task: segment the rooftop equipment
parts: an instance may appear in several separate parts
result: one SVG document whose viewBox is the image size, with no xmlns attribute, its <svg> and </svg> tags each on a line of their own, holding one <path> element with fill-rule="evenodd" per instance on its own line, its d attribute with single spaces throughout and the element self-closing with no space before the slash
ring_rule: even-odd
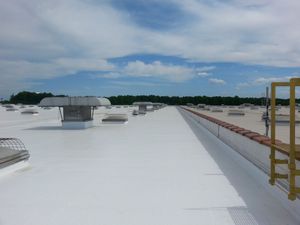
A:
<svg viewBox="0 0 300 225">
<path fill-rule="evenodd" d="M 244 103 L 240 106 L 249 107 L 253 106 L 253 104 L 249 103 Z"/>
<path fill-rule="evenodd" d="M 6 104 L 2 106 L 6 108 L 6 111 L 18 111 L 18 107 L 17 109 L 16 106 L 12 104 Z"/>
<path fill-rule="evenodd" d="M 290 115 L 288 114 L 275 114 L 275 122 L 278 124 L 289 124 L 290 122 Z M 263 112 L 262 117 L 262 121 L 268 120 L 269 122 L 270 120 L 268 116 L 267 118 L 266 112 Z M 300 118 L 296 116 L 295 117 L 295 123 L 298 124 L 300 123 Z"/>
<path fill-rule="evenodd" d="M 245 114 L 245 112 L 241 110 L 229 110 L 228 112 L 228 116 L 244 116 Z"/>
<path fill-rule="evenodd" d="M 103 123 L 124 123 L 128 122 L 128 118 L 127 114 L 106 114 L 106 115 L 102 120 Z"/>
<path fill-rule="evenodd" d="M 214 107 L 212 109 L 211 107 L 211 112 L 223 112 L 223 109 L 222 108 Z"/>
<path fill-rule="evenodd" d="M 15 108 L 15 105 L 9 104 L 8 104 L 1 105 L 5 108 Z"/>
<path fill-rule="evenodd" d="M 276 123 L 290 123 L 290 115 L 288 114 L 277 114 L 276 113 L 275 118 Z M 300 123 L 300 121 L 299 117 L 295 116 L 295 123 L 298 123 L 296 124 Z"/>
<path fill-rule="evenodd" d="M 154 112 L 154 108 L 152 104 L 152 107 L 147 107 L 146 110 L 148 112 Z"/>
<path fill-rule="evenodd" d="M 6 108 L 6 111 L 15 111 L 13 112 L 18 111 L 18 108 L 13 107 L 11 108 Z"/>
<path fill-rule="evenodd" d="M 154 104 L 151 102 L 134 102 L 133 104 L 134 106 L 138 106 L 138 108 L 139 114 L 143 114 L 142 115 L 146 114 L 147 110 L 147 107 L 151 106 Z"/>
<path fill-rule="evenodd" d="M 59 107 L 62 123 L 63 128 L 72 129 L 83 129 L 88 128 L 93 126 L 93 121 L 94 111 L 95 107 L 100 106 L 107 106 L 111 105 L 110 101 L 106 98 L 88 97 L 46 97 L 38 104 L 42 107 Z M 63 108 L 63 113 L 62 111 Z"/>
<path fill-rule="evenodd" d="M 53 108 L 51 107 L 41 107 L 45 110 L 51 110 Z"/>
<path fill-rule="evenodd" d="M 202 109 L 207 105 L 205 104 L 198 104 L 197 106 L 198 108 Z"/>
<path fill-rule="evenodd" d="M 138 114 L 141 115 L 145 115 L 146 113 L 146 111 L 138 111 Z"/>
<path fill-rule="evenodd" d="M 14 164 L 19 162 L 28 160 L 30 156 L 24 145 L 19 139 L 13 138 L 0 138 L 0 168 L 3 168 Z"/>
<path fill-rule="evenodd" d="M 22 111 L 21 110 L 21 114 L 35 115 L 39 114 L 38 110 L 36 109 L 26 109 Z"/>
<path fill-rule="evenodd" d="M 250 109 L 253 110 L 258 110 L 260 108 L 257 106 L 250 106 Z"/>
<path fill-rule="evenodd" d="M 156 102 L 154 103 L 153 104 L 153 109 L 156 110 L 163 108 L 164 104 L 163 106 L 163 103 L 160 103 Z"/>
<path fill-rule="evenodd" d="M 206 111 L 210 111 L 210 107 L 208 106 L 203 107 L 205 108 L 201 108 Z"/>
<path fill-rule="evenodd" d="M 133 109 L 132 115 L 135 115 L 133 116 L 138 115 L 139 115 L 139 111 L 135 109 L 134 111 Z"/>
</svg>

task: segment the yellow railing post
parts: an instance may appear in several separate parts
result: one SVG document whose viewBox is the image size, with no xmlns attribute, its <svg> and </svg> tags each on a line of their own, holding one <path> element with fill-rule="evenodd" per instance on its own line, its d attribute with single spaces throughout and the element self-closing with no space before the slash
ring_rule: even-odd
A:
<svg viewBox="0 0 300 225">
<path fill-rule="evenodd" d="M 276 88 L 275 83 L 272 83 L 271 86 L 271 143 L 270 162 L 270 178 L 269 183 L 272 185 L 276 184 L 275 183 L 275 147 L 272 145 L 275 145 L 275 141 L 276 133 L 275 135 L 276 130 L 275 125 L 275 116 L 276 98 Z"/>
<path fill-rule="evenodd" d="M 289 176 L 289 182 L 290 188 L 288 198 L 291 200 L 295 200 L 296 198 L 295 185 L 295 172 L 296 168 L 295 155 L 295 109 L 295 88 L 296 82 L 292 79 L 291 78 L 290 85 L 290 143 L 289 162 L 289 167 L 290 171 Z"/>
</svg>

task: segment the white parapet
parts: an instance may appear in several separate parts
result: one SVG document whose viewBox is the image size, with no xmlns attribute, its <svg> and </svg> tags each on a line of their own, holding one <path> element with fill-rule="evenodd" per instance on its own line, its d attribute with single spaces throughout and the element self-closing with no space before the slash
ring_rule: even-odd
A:
<svg viewBox="0 0 300 225">
<path fill-rule="evenodd" d="M 93 121 L 91 120 L 87 121 L 62 121 L 62 128 L 65 129 L 86 129 L 92 127 L 93 127 Z"/>
<path fill-rule="evenodd" d="M 287 196 L 288 190 L 288 180 L 277 180 L 276 185 L 274 186 L 269 185 L 268 181 L 269 177 L 270 169 L 270 161 L 269 157 L 270 153 L 270 147 L 259 143 L 258 142 L 244 136 L 232 131 L 202 117 L 187 111 L 183 112 L 194 122 L 200 125 L 205 128 L 223 142 L 232 148 L 232 150 L 239 154 L 240 156 L 248 161 L 252 171 L 255 171 L 255 167 L 259 172 L 259 177 L 257 172 L 252 176 L 256 176 L 257 180 L 275 197 L 294 215 L 300 220 L 299 212 L 300 206 L 299 195 L 297 200 L 293 202 L 288 200 Z M 276 169 L 279 173 L 284 174 L 288 174 L 288 169 L 286 165 L 277 165 Z M 288 159 L 288 156 L 277 151 L 276 156 L 279 159 Z M 300 162 L 296 160 L 296 167 L 300 169 Z M 295 180 L 298 187 L 300 185 L 300 181 L 299 179 Z"/>
</svg>

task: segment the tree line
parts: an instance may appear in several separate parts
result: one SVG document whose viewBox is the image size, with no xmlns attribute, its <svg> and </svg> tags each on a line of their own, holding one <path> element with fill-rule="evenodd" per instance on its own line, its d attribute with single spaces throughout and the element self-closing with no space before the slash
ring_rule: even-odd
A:
<svg viewBox="0 0 300 225">
<path fill-rule="evenodd" d="M 11 95 L 9 100 L 3 101 L 2 102 L 2 103 L 21 104 L 27 104 L 31 105 L 38 104 L 43 98 L 48 97 L 63 96 L 65 95 L 53 95 L 52 93 L 42 92 L 44 93 L 31 92 L 25 91 L 23 91 L 16 94 L 17 95 L 13 94 Z"/>
<path fill-rule="evenodd" d="M 198 104 L 217 105 L 240 105 L 244 103 L 248 103 L 258 105 L 265 105 L 265 98 L 261 97 L 257 98 L 257 97 L 221 96 L 181 96 L 183 97 L 175 96 L 168 96 L 146 95 L 139 95 L 135 96 L 131 95 L 121 95 L 115 96 L 107 97 L 113 105 L 130 105 L 134 102 L 139 101 L 158 102 L 163 103 L 170 105 L 185 105 L 189 103 L 196 105 Z M 4 101 L 1 103 L 6 103 L 19 104 L 17 103 L 26 104 L 38 104 L 43 98 L 47 97 L 62 96 L 67 96 L 65 95 L 54 95 L 51 93 L 40 93 L 23 91 L 18 93 L 15 95 L 13 94 L 8 101 Z M 289 99 L 277 99 L 277 104 L 285 105 L 289 105 Z M 296 101 L 299 103 L 299 100 Z"/>
<path fill-rule="evenodd" d="M 157 102 L 164 103 L 170 105 L 185 105 L 189 103 L 196 105 L 198 104 L 217 105 L 240 105 L 246 103 L 257 105 L 265 105 L 266 98 L 262 97 L 258 97 L 260 98 L 255 97 L 223 96 L 181 96 L 183 97 L 175 96 L 167 96 L 145 95 L 134 96 L 130 95 L 125 95 L 121 96 L 116 96 L 108 97 L 113 105 L 129 105 L 136 101 L 144 101 Z M 276 101 L 277 104 L 285 105 L 289 105 L 289 99 L 281 99 L 277 98 Z"/>
</svg>

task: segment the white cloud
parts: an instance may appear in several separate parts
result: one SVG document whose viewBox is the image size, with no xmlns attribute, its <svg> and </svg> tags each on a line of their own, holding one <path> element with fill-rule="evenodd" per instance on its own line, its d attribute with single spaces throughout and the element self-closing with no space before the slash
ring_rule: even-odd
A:
<svg viewBox="0 0 300 225">
<path fill-rule="evenodd" d="M 114 81 L 109 83 L 111 83 L 111 84 L 119 86 L 143 86 L 147 87 L 164 86 L 168 86 L 168 84 L 156 83 L 150 82 L 134 81 Z"/>
<path fill-rule="evenodd" d="M 260 77 L 254 80 L 253 83 L 255 85 L 262 85 L 269 84 L 273 82 L 284 82 L 289 80 L 294 77 L 290 76 L 284 76 L 282 77 Z"/>
<path fill-rule="evenodd" d="M 299 56 L 300 52 L 298 47 L 300 42 L 300 31 L 296 29 L 298 23 L 299 17 L 300 2 L 292 0 L 285 1 L 275 0 L 245 2 L 241 1 L 214 1 L 214 4 L 208 4 L 205 2 L 193 0 L 187 1 L 179 1 L 186 10 L 195 16 L 194 23 L 189 24 L 188 28 L 184 29 L 185 34 L 193 34 L 186 38 L 189 42 L 183 41 L 189 43 L 190 51 L 185 51 L 184 55 L 189 58 L 198 59 L 202 61 L 227 61 L 279 66 L 300 66 Z"/>
<path fill-rule="evenodd" d="M 216 67 L 217 66 L 204 66 L 196 69 L 198 70 L 196 71 L 203 72 L 205 71 L 206 72 L 214 70 Z"/>
<path fill-rule="evenodd" d="M 225 85 L 226 83 L 224 80 L 215 78 L 210 78 L 209 81 L 211 83 L 219 85 Z"/>
<path fill-rule="evenodd" d="M 107 73 L 103 73 L 91 76 L 94 78 L 101 78 L 114 79 L 122 77 L 149 77 L 158 78 L 169 81 L 174 82 L 183 82 L 191 79 L 195 77 L 205 77 L 210 76 L 210 71 L 216 68 L 213 66 L 208 66 L 193 68 L 188 67 L 181 65 L 165 64 L 159 61 L 155 61 L 151 63 L 145 63 L 141 61 L 137 60 L 135 61 L 131 61 L 127 63 L 124 67 L 114 67 L 113 71 Z"/>
<path fill-rule="evenodd" d="M 210 71 L 214 70 L 216 67 L 214 66 L 205 66 L 203 67 L 195 69 L 197 70 L 197 73 L 198 77 L 207 77 L 211 75 Z"/>
<path fill-rule="evenodd" d="M 263 76 L 265 77 L 259 77 L 251 81 L 247 82 L 238 83 L 236 86 L 236 89 L 239 90 L 243 88 L 246 88 L 251 87 L 264 85 L 267 86 L 271 84 L 273 82 L 285 82 L 296 76 L 288 76 L 274 77 L 269 77 Z"/>
<path fill-rule="evenodd" d="M 196 75 L 195 71 L 193 69 L 182 66 L 174 65 L 169 65 L 163 64 L 159 61 L 156 61 L 152 63 L 147 64 L 141 61 L 136 61 L 132 62 L 129 62 L 125 68 L 124 69 L 124 73 L 130 76 L 141 77 L 156 77 L 165 79 L 174 82 L 180 82 L 191 79 Z"/>
<path fill-rule="evenodd" d="M 107 73 L 106 73 L 94 75 L 90 76 L 93 78 L 101 78 L 112 79 L 116 79 L 121 77 L 121 74 L 118 72 L 109 72 Z"/>
<path fill-rule="evenodd" d="M 250 86 L 250 84 L 246 82 L 240 82 L 242 83 L 238 83 L 236 86 L 236 89 L 239 90 L 244 89 L 242 88 L 246 88 Z"/>
<path fill-rule="evenodd" d="M 22 60 L 12 61 L 4 60 L 0 60 L 0 72 L 1 76 L 0 89 L 0 94 L 5 95 L 9 95 L 13 93 L 22 90 L 28 89 L 33 86 L 42 83 L 29 81 L 26 79 L 49 79 L 61 76 L 74 74 L 80 71 L 89 71 L 110 70 L 114 69 L 114 65 L 110 64 L 106 60 L 86 59 L 72 59 L 62 58 L 47 62 L 30 62 Z"/>
<path fill-rule="evenodd" d="M 73 74 L 79 71 L 108 70 L 114 69 L 114 65 L 110 64 L 106 60 L 86 59 L 74 59 L 60 58 L 47 62 L 31 62 L 23 60 L 12 61 L 6 60 L 0 60 L 0 64 L 1 78 L 5 79 L 9 79 L 19 81 L 28 78 L 34 78 L 47 79 L 55 77 L 64 75 Z"/>
<path fill-rule="evenodd" d="M 260 1 L 256 0 L 248 1 L 237 0 L 233 1 L 213 1 L 213 5 L 209 1 L 187 0 L 169 0 L 168 3 L 180 7 L 186 15 L 184 22 L 171 29 L 160 30 L 150 29 L 138 25 L 132 20 L 130 13 L 114 8 L 109 0 L 97 2 L 93 1 L 65 0 L 30 0 L 12 0 L 1 2 L 0 13 L 0 69 L 2 81 L 10 85 L 11 90 L 23 86 L 24 79 L 37 78 L 43 79 L 83 70 L 106 70 L 112 65 L 105 65 L 107 58 L 120 57 L 137 53 L 149 53 L 180 56 L 189 60 L 209 62 L 236 62 L 277 66 L 300 66 L 300 29 L 298 29 L 300 17 L 300 1 L 290 0 L 266 0 Z M 154 76 L 178 82 L 197 76 L 197 74 L 188 74 L 189 68 L 170 68 L 166 65 L 146 65 L 132 65 L 132 69 L 131 74 L 137 76 L 135 70 L 139 69 L 144 73 L 140 75 L 145 77 L 147 72 L 154 71 Z M 199 77 L 205 77 L 211 74 L 207 71 L 198 71 Z M 99 66 L 94 63 L 98 60 L 103 60 Z M 81 59 L 87 59 L 84 63 Z M 169 75 L 174 71 L 174 75 Z"/>
<path fill-rule="evenodd" d="M 206 77 L 210 76 L 210 73 L 206 72 L 199 72 L 197 73 L 198 77 Z"/>
<path fill-rule="evenodd" d="M 113 64 L 109 63 L 105 60 L 101 59 L 97 59 L 91 58 L 93 59 L 85 58 L 86 59 L 80 58 L 57 58 L 59 59 L 53 61 L 53 63 L 57 65 L 59 67 L 68 69 L 71 73 L 73 73 L 81 70 L 86 71 L 99 71 L 105 70 L 109 71 L 110 70 L 114 70 L 115 66 Z"/>
</svg>

